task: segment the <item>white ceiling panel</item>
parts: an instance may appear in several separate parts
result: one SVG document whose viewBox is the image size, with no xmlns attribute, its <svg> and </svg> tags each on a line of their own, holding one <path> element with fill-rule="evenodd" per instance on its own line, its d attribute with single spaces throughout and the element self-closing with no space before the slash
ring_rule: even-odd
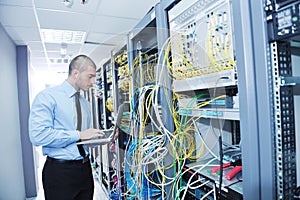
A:
<svg viewBox="0 0 300 200">
<path fill-rule="evenodd" d="M 98 67 L 99 67 L 99 63 L 105 58 L 109 57 L 110 55 L 110 51 L 111 53 L 112 47 L 110 46 L 104 46 L 101 45 L 97 46 L 97 47 L 92 50 L 94 51 L 89 52 L 89 56 L 93 59 L 97 66 Z"/>
<path fill-rule="evenodd" d="M 89 42 L 102 43 L 106 42 L 111 38 L 113 34 L 100 33 L 92 32 L 88 34 L 86 38 L 86 41 Z"/>
<path fill-rule="evenodd" d="M 45 49 L 46 47 L 48 57 L 51 58 L 56 58 L 61 57 L 60 48 L 61 48 L 60 44 L 53 44 L 48 43 L 46 44 L 45 45 Z M 78 54 L 79 53 L 81 49 L 81 45 L 79 44 L 71 44 L 73 45 L 68 45 L 66 51 L 66 56 L 71 56 L 71 57 Z"/>
<path fill-rule="evenodd" d="M 128 32 L 133 27 L 138 23 L 138 20 L 132 19 L 126 19 L 118 17 L 98 16 L 97 15 L 92 26 L 91 31 L 92 31 L 100 33 L 105 33 L 120 34 L 124 34 Z"/>
<path fill-rule="evenodd" d="M 50 43 L 45 43 L 45 47 L 47 50 L 48 51 L 60 51 L 61 45 L 62 44 Z M 75 51 L 79 51 L 81 47 L 81 44 L 68 44 L 67 46 L 67 50 L 70 51 L 70 50 Z"/>
<path fill-rule="evenodd" d="M 79 47 L 72 47 L 74 46 L 67 48 L 67 52 L 66 55 L 73 56 L 79 53 L 81 48 L 81 46 Z"/>
<path fill-rule="evenodd" d="M 25 41 L 29 41 L 27 42 L 34 41 L 38 41 L 42 40 L 40 38 L 39 30 L 37 28 L 23 27 L 13 27 L 7 26 L 9 27 L 5 27 L 6 30 L 9 35 L 16 40 Z"/>
<path fill-rule="evenodd" d="M 87 14 L 58 11 L 57 12 L 46 10 L 42 10 L 38 9 L 37 12 L 37 16 L 38 14 L 40 24 L 40 28 L 45 29 L 53 29 L 66 30 L 83 31 L 87 31 L 93 18 L 93 15 Z M 49 17 L 49 16 L 51 16 L 51 21 Z"/>
<path fill-rule="evenodd" d="M 52 43 L 45 43 L 45 48 L 48 49 L 46 50 L 50 52 L 53 51 L 59 51 L 59 50 L 61 46 L 60 44 Z"/>
<path fill-rule="evenodd" d="M 106 41 L 104 42 L 106 43 L 115 45 L 113 46 L 115 47 L 120 45 L 120 42 L 125 41 L 126 41 L 126 39 L 127 33 L 123 33 L 125 34 L 121 34 L 115 35 L 110 38 Z"/>
<path fill-rule="evenodd" d="M 159 0 L 149 0 L 145 1 L 141 0 L 127 0 L 123 1 L 117 0 L 109 0 L 105 1 L 101 1 L 100 9 L 99 10 L 98 14 L 123 17 L 139 19 L 143 17 L 150 9 L 151 7 L 157 5 L 155 4 L 159 2 Z"/>
<path fill-rule="evenodd" d="M 62 0 L 50 0 L 52 1 L 46 0 L 35 0 L 35 4 L 37 9 L 45 9 L 51 11 L 60 11 L 58 10 L 76 13 L 83 13 L 92 14 L 96 13 L 98 6 L 101 1 L 97 0 L 91 0 L 84 4 L 82 4 L 80 0 L 74 0 L 72 6 L 68 7 L 66 7 Z"/>
<path fill-rule="evenodd" d="M 34 13 L 32 8 L 25 7 L 9 6 L 5 6 L 1 5 L 0 8 L 0 20 L 2 25 L 5 26 L 10 26 L 29 27 L 36 27 L 37 25 Z"/>
<path fill-rule="evenodd" d="M 61 56 L 60 57 L 60 52 L 58 51 L 49 51 L 47 52 L 48 58 L 60 58 Z"/>
<path fill-rule="evenodd" d="M 100 45 L 92 44 L 86 44 L 82 46 L 80 53 L 86 54 L 90 55 L 89 54 L 95 50 L 93 49 L 95 49 Z"/>
<path fill-rule="evenodd" d="M 32 0 L 0 0 L 0 4 L 5 5 L 21 6 L 26 6 L 31 7 L 32 5 Z"/>
<path fill-rule="evenodd" d="M 42 42 L 40 41 L 30 41 L 28 42 L 29 48 L 31 51 L 44 51 Z"/>
</svg>

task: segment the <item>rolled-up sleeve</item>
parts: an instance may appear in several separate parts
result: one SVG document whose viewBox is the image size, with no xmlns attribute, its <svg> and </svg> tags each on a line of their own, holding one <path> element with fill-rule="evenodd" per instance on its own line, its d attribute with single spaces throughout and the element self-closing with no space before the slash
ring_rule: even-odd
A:
<svg viewBox="0 0 300 200">
<path fill-rule="evenodd" d="M 39 93 L 36 97 L 32 104 L 29 119 L 29 133 L 30 139 L 33 145 L 37 146 L 41 146 L 57 148 L 62 148 L 67 146 L 78 141 L 80 137 L 78 131 L 74 130 L 69 130 L 62 128 L 58 128 L 54 127 L 55 114 L 55 110 L 57 103 L 55 99 L 50 95 L 46 93 Z"/>
</svg>

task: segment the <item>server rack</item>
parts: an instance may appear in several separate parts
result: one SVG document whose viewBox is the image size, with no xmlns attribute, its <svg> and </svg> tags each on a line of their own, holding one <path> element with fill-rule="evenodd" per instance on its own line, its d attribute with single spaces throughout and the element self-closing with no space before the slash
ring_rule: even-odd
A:
<svg viewBox="0 0 300 200">
<path fill-rule="evenodd" d="M 140 103 L 143 95 L 147 96 L 152 90 L 152 88 L 155 84 L 155 76 L 157 68 L 158 49 L 157 48 L 157 16 L 156 9 L 157 5 L 155 5 L 133 29 L 128 33 L 128 61 L 131 80 L 130 85 L 132 92 L 130 95 L 131 129 L 131 136 L 125 153 L 126 155 L 125 168 L 124 166 L 126 191 L 128 191 L 128 198 L 147 198 L 155 199 L 159 198 L 159 193 L 157 188 L 150 181 L 146 180 L 145 174 L 147 173 L 143 170 L 138 170 L 142 167 L 147 170 L 154 170 L 152 164 L 141 165 L 138 161 L 143 159 L 142 152 L 142 144 L 144 139 L 149 138 L 150 132 L 157 132 L 158 130 L 153 128 L 148 120 L 144 121 L 144 118 L 138 113 L 142 113 L 146 108 L 146 104 Z M 145 122 L 145 126 L 141 125 Z M 145 189 L 147 184 L 148 189 Z"/>
<path fill-rule="evenodd" d="M 241 74 L 246 77 L 245 74 L 250 74 L 250 81 L 255 87 L 247 87 L 247 83 L 242 82 L 243 92 L 245 99 L 252 99 L 256 103 L 241 106 L 241 109 L 257 109 L 250 114 L 256 117 L 257 121 L 247 121 L 250 126 L 255 129 L 254 138 L 249 138 L 246 134 L 243 140 L 248 139 L 249 143 L 243 146 L 244 151 L 243 155 L 246 159 L 246 164 L 244 163 L 248 170 L 252 169 L 256 166 L 257 171 L 253 173 L 249 171 L 245 174 L 245 197 L 252 196 L 248 199 L 294 199 L 296 187 L 296 161 L 295 148 L 297 148 L 295 141 L 295 135 L 299 134 L 297 130 L 295 132 L 294 119 L 296 111 L 294 104 L 295 95 L 291 86 L 286 83 L 296 84 L 292 68 L 291 55 L 291 43 L 293 36 L 297 35 L 298 24 L 297 17 L 293 19 L 292 11 L 297 11 L 297 9 L 292 10 L 289 6 L 294 5 L 291 1 L 251 1 L 247 2 L 234 3 L 236 9 L 244 13 L 241 20 L 235 19 L 240 28 L 238 36 L 242 42 L 238 47 L 239 51 L 238 58 L 246 67 L 242 69 Z M 253 149 L 253 145 L 259 150 L 249 153 L 248 150 Z M 250 188 L 246 186 L 247 182 L 250 186 L 260 186 L 256 188 Z M 246 131 L 247 125 L 243 124 L 242 130 Z M 253 66 L 252 69 L 247 67 L 249 63 Z M 253 93 L 255 96 L 248 96 Z M 250 47 L 246 50 L 245 46 Z"/>
<path fill-rule="evenodd" d="M 100 109 L 102 109 L 101 113 L 100 124 L 103 125 L 102 128 L 107 128 L 114 123 L 113 120 L 119 106 L 123 103 L 131 104 L 131 99 L 133 94 L 128 91 L 122 91 L 122 87 L 132 90 L 152 83 L 145 81 L 144 72 L 148 73 L 146 64 L 149 59 L 146 54 L 151 54 L 151 62 L 156 63 L 156 56 L 152 56 L 157 53 L 155 18 L 155 12 L 153 7 L 138 24 L 128 35 L 128 40 L 114 49 L 111 53 L 110 59 L 103 65 L 99 72 L 102 75 L 98 78 L 101 86 L 103 98 L 101 100 L 101 104 Z M 99 146 L 101 156 L 100 160 L 102 169 L 100 173 L 102 176 L 102 181 L 107 184 L 107 191 L 111 199 L 122 199 L 130 196 L 130 192 L 124 193 L 131 189 L 126 182 L 125 178 L 124 159 L 127 144 L 134 133 L 129 130 L 129 127 L 119 127 L 119 134 L 118 139 L 114 142 L 115 150 L 112 155 L 117 158 L 116 166 L 112 167 L 110 164 L 112 158 L 109 152 L 111 149 L 105 145 Z M 114 112 L 107 112 L 106 105 L 107 100 L 112 94 L 114 98 L 113 104 Z M 128 122 L 132 111 L 128 105 L 125 113 L 128 114 Z M 127 66 L 128 70 L 127 75 L 120 72 L 125 65 Z M 132 69 L 136 67 L 141 67 L 142 71 Z M 128 79 L 126 85 L 120 86 L 124 83 L 124 79 Z M 142 48 L 139 47 L 142 43 Z M 106 153 L 108 156 L 105 158 Z"/>
<path fill-rule="evenodd" d="M 300 13 L 300 3 L 292 1 L 270 1 L 266 3 L 266 14 L 268 21 L 269 50 L 270 54 L 270 60 L 269 62 L 273 93 L 271 102 L 273 106 L 272 112 L 274 117 L 273 119 L 274 149 L 274 171 L 275 195 L 276 199 L 290 199 L 299 198 L 299 187 L 300 183 L 299 166 L 299 154 L 297 154 L 297 148 L 299 151 L 299 146 L 296 140 L 299 139 L 299 128 L 295 125 L 299 115 L 297 107 L 299 103 L 298 96 L 299 96 L 298 87 L 299 82 L 297 65 L 299 62 L 299 45 L 297 45 L 299 41 Z"/>
<path fill-rule="evenodd" d="M 93 90 L 95 101 L 93 108 L 96 111 L 93 111 L 94 121 L 94 127 L 101 129 L 107 129 L 111 127 L 113 123 L 113 118 L 114 114 L 112 108 L 113 104 L 112 102 L 113 90 L 112 81 L 113 77 L 112 76 L 111 59 L 108 59 L 96 72 L 96 82 L 94 90 Z M 90 150 L 95 162 L 92 164 L 95 168 L 95 175 L 99 182 L 105 194 L 109 197 L 114 186 L 114 182 L 113 177 L 114 171 L 113 162 L 114 156 L 108 143 L 105 145 L 100 145 L 95 147 Z"/>
<path fill-rule="evenodd" d="M 98 129 L 103 129 L 104 125 L 104 121 L 102 120 L 104 116 L 103 109 L 103 95 L 105 92 L 103 87 L 103 81 L 102 83 L 103 77 L 102 70 L 100 67 L 100 69 L 96 71 L 96 82 L 95 87 L 90 88 L 89 90 L 84 92 L 84 97 L 89 101 L 91 110 L 92 126 L 93 128 Z M 95 146 L 93 147 L 89 146 L 90 159 L 92 170 L 93 168 L 94 177 L 100 184 L 102 188 L 104 193 L 108 196 L 108 189 L 109 191 L 108 183 L 105 172 L 105 168 L 103 164 L 102 146 Z"/>
<path fill-rule="evenodd" d="M 189 121 L 196 117 L 203 118 L 194 121 L 190 126 L 194 126 L 198 133 L 197 129 L 204 130 L 212 126 L 218 131 L 222 132 L 224 143 L 227 139 L 233 144 L 239 144 L 240 140 L 240 132 L 239 123 L 240 117 L 239 113 L 237 81 L 237 73 L 234 59 L 234 55 L 228 50 L 229 56 L 222 55 L 219 58 L 215 57 L 216 64 L 219 62 L 226 67 L 214 71 L 208 67 L 214 68 L 215 66 L 206 60 L 205 50 L 201 52 L 197 48 L 201 47 L 209 49 L 209 47 L 203 45 L 203 40 L 214 40 L 213 37 L 222 39 L 217 43 L 226 49 L 227 47 L 223 39 L 223 35 L 230 35 L 233 39 L 227 37 L 233 47 L 234 43 L 233 25 L 231 25 L 231 13 L 232 11 L 230 3 L 225 1 L 189 1 L 171 2 L 163 1 L 167 10 L 169 8 L 170 38 L 175 41 L 171 49 L 173 67 L 175 68 L 176 61 L 183 61 L 185 66 L 190 65 L 189 67 L 194 69 L 184 73 L 184 78 L 178 77 L 173 79 L 174 93 L 191 95 L 198 98 L 185 99 L 184 106 L 179 106 L 178 112 L 181 118 L 185 118 Z M 206 170 L 192 170 L 198 164 L 203 165 L 205 157 L 198 160 L 188 160 L 183 172 L 186 186 L 188 185 L 195 175 L 209 182 L 205 187 L 202 181 L 197 185 L 201 186 L 196 191 L 188 190 L 189 195 L 184 191 L 185 198 L 213 198 L 213 193 L 216 193 L 218 185 L 218 176 L 208 176 Z M 223 180 L 224 188 L 228 185 L 229 187 L 220 191 L 220 199 L 240 199 L 242 195 L 241 183 L 238 179 L 231 182 Z M 227 97 L 222 100 L 216 105 L 201 106 L 201 109 L 189 108 L 195 106 L 199 103 L 216 98 L 220 93 Z M 208 32 L 215 25 L 216 31 L 212 37 Z M 197 139 L 197 134 L 194 135 L 197 144 L 205 139 Z M 176 47 L 181 45 L 180 53 L 176 53 Z M 203 196 L 209 190 L 212 194 L 207 197 Z M 229 185 L 233 185 L 236 181 L 235 189 L 232 190 Z M 214 46 L 212 51 L 218 52 L 217 46 Z M 177 69 L 182 69 L 182 63 L 180 63 Z M 211 93 L 207 96 L 201 95 L 201 93 Z M 216 147 L 214 153 L 218 155 Z M 214 45 L 218 42 L 211 42 Z M 228 191 L 232 191 L 229 196 Z M 193 55 L 198 52 L 197 56 Z M 216 131 L 212 131 L 209 135 Z M 199 155 L 198 151 L 195 155 Z M 223 125 L 219 126 L 220 122 Z"/>
<path fill-rule="evenodd" d="M 298 57 L 299 19 L 294 17 L 299 10 L 298 2 L 290 1 L 273 1 L 249 0 L 243 1 L 231 0 L 232 10 L 231 14 L 233 19 L 232 23 L 235 40 L 235 51 L 234 57 L 238 66 L 236 70 L 238 75 L 238 93 L 239 109 L 235 112 L 226 115 L 224 121 L 229 121 L 235 144 L 241 140 L 243 173 L 242 191 L 237 188 L 229 188 L 230 192 L 242 194 L 244 199 L 294 199 L 296 189 L 299 184 L 299 173 L 296 169 L 300 162 L 297 153 L 299 149 L 299 133 L 296 122 L 299 116 L 297 110 L 298 104 L 298 80 L 296 64 L 299 62 Z M 143 64 L 140 52 L 158 52 L 165 56 L 165 43 L 170 35 L 168 22 L 170 18 L 168 12 L 184 1 L 161 0 L 160 4 L 156 5 L 154 9 L 150 10 L 136 28 L 129 33 L 127 44 L 113 53 L 111 57 L 116 57 L 122 50 L 127 49 L 129 70 L 133 69 L 135 58 L 139 57 L 139 62 Z M 148 84 L 143 81 L 141 70 L 132 75 L 130 86 L 133 90 Z M 173 120 L 170 113 L 161 112 L 166 122 L 166 126 L 171 131 L 174 127 Z M 201 190 L 191 190 L 190 199 L 203 194 Z M 166 70 L 166 63 L 162 59 L 157 61 L 159 69 Z M 196 173 L 201 177 L 212 182 L 217 181 L 202 173 Z M 162 108 L 167 106 L 166 96 L 160 96 Z M 165 76 L 166 84 L 170 88 L 174 81 Z M 226 187 L 221 190 L 224 199 L 233 198 L 226 196 Z M 194 167 L 192 162 L 185 166 L 187 172 Z M 124 178 L 124 182 L 120 181 L 125 186 L 120 190 L 129 192 Z M 203 191 L 207 192 L 212 188 L 219 184 L 212 184 Z M 196 88 L 192 85 L 191 90 L 202 90 L 206 87 Z M 173 172 L 167 171 L 166 175 L 173 176 Z M 203 115 L 203 113 L 197 112 L 192 115 Z M 167 198 L 163 191 L 162 198 Z M 151 31 L 145 31 L 148 26 Z M 233 97 L 237 92 L 231 92 Z M 118 98 L 116 105 L 121 102 Z M 173 93 L 169 90 L 169 97 Z M 137 129 L 131 133 L 138 133 Z M 168 162 L 167 157 L 163 162 Z M 197 1 L 191 1 L 190 5 Z M 223 87 L 233 86 L 229 84 Z M 170 190 L 167 186 L 164 190 Z M 180 84 L 175 87 L 180 88 Z M 123 174 L 119 174 L 120 179 Z"/>
<path fill-rule="evenodd" d="M 128 59 L 127 44 L 124 40 L 123 43 L 113 50 L 111 54 L 112 62 L 113 77 L 114 99 L 114 110 L 117 111 L 120 105 L 129 103 L 129 98 L 130 87 L 129 89 L 130 78 L 128 66 Z M 115 199 L 123 199 L 126 198 L 121 195 L 125 191 L 124 178 L 124 172 L 123 168 L 125 152 L 126 146 L 130 136 L 130 123 L 129 125 L 130 113 L 129 106 L 124 106 L 124 110 L 122 118 L 121 123 L 118 128 L 118 138 L 110 145 L 113 145 L 115 149 L 115 154 L 117 159 L 116 174 L 116 180 Z M 117 124 L 114 125 L 117 126 Z"/>
<path fill-rule="evenodd" d="M 111 57 L 110 58 L 103 66 L 104 74 L 104 87 L 106 91 L 106 95 L 105 93 L 104 98 L 105 101 L 103 107 L 105 108 L 106 112 L 106 129 L 110 128 L 115 125 L 114 124 L 116 113 L 116 111 L 114 107 L 114 86 L 113 82 L 114 78 L 113 67 L 113 61 Z M 117 156 L 114 151 L 113 145 L 115 145 L 113 143 L 109 143 L 105 145 L 102 145 L 102 151 L 106 150 L 107 162 L 103 162 L 103 165 L 106 165 L 108 171 L 107 174 L 108 179 L 109 183 L 109 197 L 112 199 L 119 199 L 113 194 L 117 193 L 115 191 L 118 187 L 116 179 L 117 175 L 117 160 L 118 160 Z M 102 153 L 103 156 L 105 156 L 105 153 Z"/>
</svg>

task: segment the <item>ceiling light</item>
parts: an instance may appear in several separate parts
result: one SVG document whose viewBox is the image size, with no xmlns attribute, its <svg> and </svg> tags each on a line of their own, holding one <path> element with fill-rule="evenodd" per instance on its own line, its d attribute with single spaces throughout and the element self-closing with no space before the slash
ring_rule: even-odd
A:
<svg viewBox="0 0 300 200">
<path fill-rule="evenodd" d="M 70 57 L 65 57 L 67 58 L 49 58 L 49 62 L 52 64 L 64 64 L 64 65 L 69 63 L 70 61 Z"/>
<path fill-rule="evenodd" d="M 66 56 L 67 52 L 67 44 L 66 43 L 62 43 L 61 46 L 60 50 L 60 54 L 62 58 Z"/>
<path fill-rule="evenodd" d="M 41 29 L 41 33 L 43 42 L 46 43 L 63 43 L 67 44 L 82 43 L 85 41 L 86 32 L 80 31 L 63 30 L 47 29 Z"/>
</svg>

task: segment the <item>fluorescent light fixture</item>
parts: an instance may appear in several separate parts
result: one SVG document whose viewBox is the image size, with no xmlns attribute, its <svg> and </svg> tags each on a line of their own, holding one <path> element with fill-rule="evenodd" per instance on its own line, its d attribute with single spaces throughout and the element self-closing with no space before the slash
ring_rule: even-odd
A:
<svg viewBox="0 0 300 200">
<path fill-rule="evenodd" d="M 62 43 L 71 44 L 80 43 L 84 43 L 86 35 L 86 32 L 80 31 L 63 30 L 47 29 L 41 29 L 41 33 L 43 42 L 46 43 Z"/>
<path fill-rule="evenodd" d="M 67 44 L 66 43 L 62 43 L 61 45 L 60 52 L 61 57 L 65 57 L 67 53 Z"/>
<path fill-rule="evenodd" d="M 70 60 L 70 58 L 49 58 L 50 65 L 51 64 L 69 64 Z"/>
</svg>

